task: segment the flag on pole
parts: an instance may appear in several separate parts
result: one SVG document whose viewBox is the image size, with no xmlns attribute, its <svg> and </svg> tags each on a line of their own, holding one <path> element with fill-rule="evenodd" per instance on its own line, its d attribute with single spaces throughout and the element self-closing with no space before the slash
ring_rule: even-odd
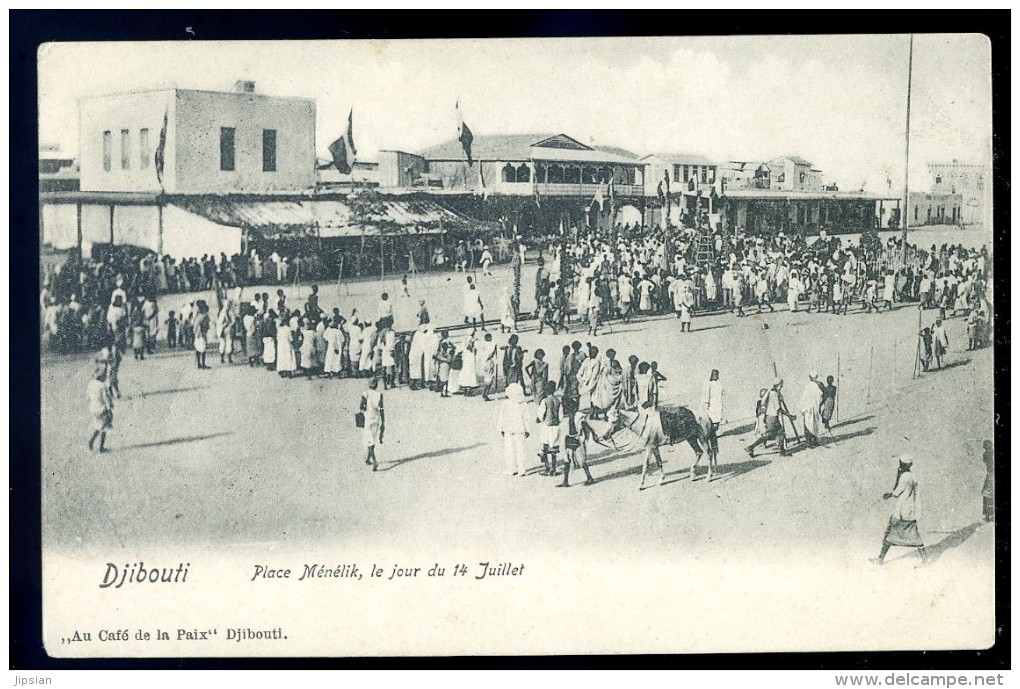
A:
<svg viewBox="0 0 1020 689">
<path fill-rule="evenodd" d="M 484 167 L 480 160 L 479 167 L 480 191 L 483 201 L 487 200 L 489 196 L 489 191 L 487 188 L 484 177 Z"/>
<path fill-rule="evenodd" d="M 456 104 L 456 109 L 458 124 L 458 139 L 461 143 L 470 167 L 473 163 L 471 150 L 473 139 L 473 135 L 471 131 L 464 122 L 458 100 Z"/>
<path fill-rule="evenodd" d="M 328 148 L 332 158 L 332 164 L 326 164 L 319 167 L 319 169 L 327 169 L 334 166 L 341 174 L 351 174 L 352 170 L 352 166 L 356 155 L 356 149 L 353 136 L 353 109 L 351 109 L 348 119 L 347 128 L 345 134 L 330 144 Z"/>
<path fill-rule="evenodd" d="M 162 190 L 163 184 L 163 176 L 165 165 L 165 154 L 168 124 L 168 111 L 166 111 L 164 116 L 158 144 L 154 156 L 154 164 L 157 178 Z"/>
<path fill-rule="evenodd" d="M 615 177 L 611 176 L 608 183 L 608 196 L 611 204 L 615 204 Z"/>
<path fill-rule="evenodd" d="M 605 199 L 602 190 L 602 186 L 600 183 L 597 190 L 592 202 L 589 206 L 590 209 L 594 204 L 598 204 L 599 210 L 601 212 L 603 211 Z"/>
</svg>

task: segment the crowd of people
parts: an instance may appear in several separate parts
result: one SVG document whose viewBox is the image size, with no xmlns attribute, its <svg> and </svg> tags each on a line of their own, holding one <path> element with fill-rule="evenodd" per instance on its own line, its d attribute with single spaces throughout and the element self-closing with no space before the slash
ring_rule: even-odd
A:
<svg viewBox="0 0 1020 689">
<path fill-rule="evenodd" d="M 589 444 L 605 441 L 597 422 L 613 427 L 622 414 L 644 418 L 637 428 L 656 428 L 660 384 L 666 380 L 657 363 L 573 339 L 558 352 L 523 348 L 518 326 L 524 316 L 509 284 L 503 289 L 498 306 L 499 341 L 488 327 L 479 283 L 461 261 L 451 267 L 463 272 L 463 328 L 435 324 L 421 299 L 415 328 L 395 327 L 391 296 L 383 292 L 373 314 L 322 308 L 317 285 L 301 303 L 291 303 L 283 289 L 250 293 L 227 277 L 213 277 L 216 310 L 205 301 L 188 299 L 162 317 L 154 297 L 164 286 L 150 256 L 133 257 L 121 250 L 89 262 L 73 256 L 46 284 L 47 331 L 59 339 L 61 320 L 51 328 L 50 309 L 60 294 L 71 292 L 65 307 L 91 328 L 82 343 L 99 343 L 96 377 L 88 392 L 96 426 L 89 445 L 104 449 L 106 429 L 112 426 L 112 406 L 119 396 L 118 371 L 129 348 L 138 360 L 153 352 L 162 331 L 168 348 L 194 351 L 196 368 L 208 370 L 207 353 L 213 342 L 221 364 L 240 362 L 292 379 L 363 378 L 369 382 L 356 420 L 363 433 L 367 464 L 377 470 L 376 446 L 383 441 L 385 426 L 383 391 L 402 386 L 418 394 L 428 391 L 442 398 L 458 395 L 488 401 L 505 391 L 499 414 L 507 475 L 533 474 L 523 447 L 532 427 L 538 426 L 540 474 L 564 477 L 558 485 L 569 486 L 570 468 L 584 471 L 586 485 L 595 482 L 586 460 Z M 772 303 L 786 301 L 791 310 L 844 313 L 851 297 L 862 300 L 861 310 L 870 311 L 904 300 L 939 309 L 939 320 L 921 333 L 920 362 L 926 371 L 932 359 L 940 367 L 949 343 L 942 320 L 964 312 L 968 318 L 969 349 L 985 345 L 990 282 L 987 249 L 908 247 L 908 265 L 885 270 L 880 255 L 902 250 L 893 244 L 876 253 L 823 236 L 809 246 L 800 238 L 713 237 L 710 255 L 705 257 L 705 241 L 693 229 L 664 230 L 621 227 L 611 236 L 554 237 L 538 254 L 535 285 L 537 331 L 570 332 L 575 317 L 592 337 L 613 320 L 629 321 L 636 316 L 675 311 L 683 333 L 691 330 L 692 316 L 714 309 L 728 309 L 740 317 L 746 308 L 773 309 Z M 791 434 L 813 447 L 830 428 L 837 392 L 831 375 L 824 382 L 812 372 L 794 414 L 787 406 L 780 378 L 762 392 L 755 408 L 756 436 L 747 453 L 772 442 L 786 455 Z M 718 449 L 716 430 L 725 420 L 719 371 L 714 371 L 696 408 L 709 445 L 711 478 Z M 492 260 L 483 250 L 483 277 Z M 78 302 L 79 291 L 93 306 Z"/>
</svg>

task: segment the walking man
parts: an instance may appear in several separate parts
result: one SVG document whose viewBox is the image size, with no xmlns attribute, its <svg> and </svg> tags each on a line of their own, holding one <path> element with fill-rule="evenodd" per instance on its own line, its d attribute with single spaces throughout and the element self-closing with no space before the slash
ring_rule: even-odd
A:
<svg viewBox="0 0 1020 689">
<path fill-rule="evenodd" d="M 884 564 L 884 558 L 892 546 L 919 548 L 922 560 L 926 565 L 928 561 L 924 548 L 924 544 L 919 532 L 916 519 L 916 503 L 917 481 L 912 471 L 914 459 L 908 454 L 901 456 L 894 491 L 883 494 L 883 499 L 895 498 L 896 500 L 883 541 L 879 556 L 871 561 L 876 564 Z"/>
<path fill-rule="evenodd" d="M 809 447 L 818 447 L 822 425 L 821 420 L 821 408 L 823 396 L 823 390 L 818 380 L 818 372 L 812 371 L 802 393 L 800 408 L 805 434 L 805 440 Z"/>
<path fill-rule="evenodd" d="M 764 433 L 744 450 L 753 458 L 755 448 L 772 440 L 778 439 L 780 456 L 789 456 L 786 446 L 786 436 L 782 420 L 784 416 L 792 421 L 796 418 L 788 409 L 782 395 L 783 379 L 777 378 L 766 395 L 764 402 L 765 416 L 764 424 L 765 428 Z"/>
</svg>

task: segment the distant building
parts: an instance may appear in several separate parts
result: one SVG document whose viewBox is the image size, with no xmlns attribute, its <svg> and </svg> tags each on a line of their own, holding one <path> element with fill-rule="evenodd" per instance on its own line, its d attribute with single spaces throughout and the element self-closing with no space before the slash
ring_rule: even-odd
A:
<svg viewBox="0 0 1020 689">
<path fill-rule="evenodd" d="M 915 227 L 925 225 L 956 225 L 962 223 L 962 211 L 963 197 L 960 193 L 937 192 L 911 192 L 909 196 L 908 211 L 908 219 L 909 227 Z"/>
<path fill-rule="evenodd" d="M 991 169 L 985 165 L 961 163 L 955 159 L 950 162 L 945 162 L 928 164 L 932 183 L 931 190 L 932 195 L 960 194 L 961 198 L 959 221 L 962 224 L 982 224 L 988 227 L 991 221 Z"/>
<path fill-rule="evenodd" d="M 653 207 L 648 215 L 649 224 L 661 226 L 666 204 L 653 200 L 659 198 L 660 184 L 663 195 L 667 190 L 666 179 L 668 175 L 670 221 L 674 224 L 693 224 L 702 212 L 713 213 L 717 211 L 712 202 L 717 198 L 720 180 L 718 164 L 703 156 L 692 154 L 659 152 L 647 155 L 640 159 L 646 166 L 644 191 Z"/>
<path fill-rule="evenodd" d="M 729 161 L 720 166 L 721 191 L 741 189 L 769 189 L 771 185 L 771 170 L 764 161 Z"/>
<path fill-rule="evenodd" d="M 311 190 L 315 184 L 315 103 L 313 99 L 272 97 L 256 93 L 254 82 L 239 81 L 232 92 L 168 89 L 84 98 L 79 102 L 81 183 L 82 191 L 172 193 L 252 193 Z M 164 137 L 163 169 L 157 174 L 156 154 Z"/>
<path fill-rule="evenodd" d="M 605 192 L 609 180 L 613 178 L 616 195 L 624 197 L 644 197 L 644 165 L 634 154 L 622 155 L 586 145 L 564 134 L 523 134 L 516 135 L 475 136 L 472 147 L 472 158 L 476 164 L 468 166 L 460 141 L 454 140 L 425 150 L 421 154 L 426 178 L 439 182 L 435 186 L 447 190 L 481 191 L 483 175 L 487 193 L 511 196 L 532 196 L 536 191 L 540 197 L 570 197 L 593 198 L 600 188 Z"/>
<path fill-rule="evenodd" d="M 348 189 L 379 186 L 379 163 L 370 161 L 355 161 L 351 164 L 352 172 L 346 175 L 340 173 L 331 161 L 319 159 L 316 170 L 316 188 L 320 190 L 339 189 Z"/>
<path fill-rule="evenodd" d="M 798 156 L 784 156 L 772 160 L 767 163 L 770 174 L 770 188 L 779 191 L 822 191 L 822 172 L 812 166 L 810 162 Z"/>
<path fill-rule="evenodd" d="M 44 144 L 39 146 L 39 192 L 62 191 L 74 191 L 79 189 L 79 172 L 74 158 L 67 156 L 61 152 L 59 145 L 51 144 Z"/>
</svg>

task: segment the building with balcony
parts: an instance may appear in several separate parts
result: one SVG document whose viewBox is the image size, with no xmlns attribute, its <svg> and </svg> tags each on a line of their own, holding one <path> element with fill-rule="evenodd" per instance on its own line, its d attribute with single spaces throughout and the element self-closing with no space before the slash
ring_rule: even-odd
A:
<svg viewBox="0 0 1020 689">
<path fill-rule="evenodd" d="M 532 196 L 536 191 L 540 197 L 594 197 L 601 187 L 604 194 L 609 180 L 613 179 L 616 194 L 621 197 L 642 197 L 644 193 L 644 165 L 632 154 L 627 156 L 586 145 L 564 134 L 522 134 L 514 135 L 475 136 L 472 147 L 473 165 L 469 167 L 460 141 L 455 140 L 427 149 L 421 153 L 427 178 L 439 183 L 432 185 L 443 190 L 481 191 L 483 178 L 487 193 L 511 196 Z"/>
</svg>

